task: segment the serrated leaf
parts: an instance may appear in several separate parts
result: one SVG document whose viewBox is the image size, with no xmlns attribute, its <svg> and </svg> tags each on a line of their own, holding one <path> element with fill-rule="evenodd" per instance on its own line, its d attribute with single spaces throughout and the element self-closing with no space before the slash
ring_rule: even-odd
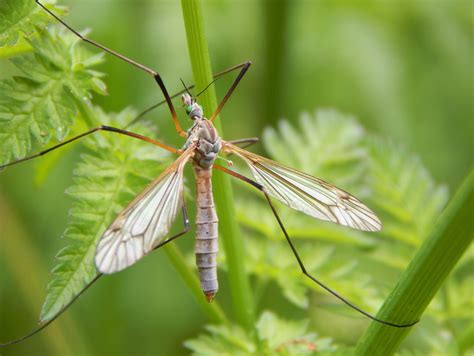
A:
<svg viewBox="0 0 474 356">
<path fill-rule="evenodd" d="M 6 46 L 11 47 L 17 44 L 20 37 L 23 36 L 31 38 L 36 33 L 38 29 L 43 27 L 54 20 L 51 16 L 46 13 L 41 7 L 31 0 L 2 0 L 0 3 L 0 47 Z M 60 16 L 64 14 L 64 8 L 53 5 L 57 2 L 53 0 L 44 0 L 43 4 L 49 9 Z"/>
<path fill-rule="evenodd" d="M 194 339 L 184 342 L 185 346 L 193 351 L 193 355 L 247 355 L 251 354 L 268 355 L 304 355 L 319 354 L 322 352 L 335 351 L 336 349 L 329 338 L 318 338 L 316 334 L 308 332 L 308 320 L 302 320 L 295 321 L 282 319 L 269 311 L 264 311 L 257 322 L 256 327 L 259 346 L 255 344 L 255 338 L 251 337 L 244 332 L 242 328 L 231 325 L 207 326 L 207 334 L 203 334 Z"/>
<path fill-rule="evenodd" d="M 35 142 L 44 147 L 54 133 L 56 141 L 61 141 L 67 135 L 76 115 L 78 102 L 88 101 L 91 97 L 91 90 L 104 92 L 103 87 L 98 86 L 99 79 L 97 74 L 84 65 L 77 71 L 78 65 L 98 56 L 92 55 L 81 48 L 77 46 L 78 40 L 62 31 L 51 30 L 42 32 L 38 38 L 30 41 L 31 46 L 35 49 L 35 53 L 19 56 L 12 59 L 13 64 L 22 72 L 23 76 L 6 79 L 0 82 L 0 164 L 24 157 L 32 148 Z M 98 60 L 94 59 L 91 63 L 96 64 Z"/>
<path fill-rule="evenodd" d="M 305 172 L 335 183 L 347 188 L 357 187 L 364 174 L 367 162 L 367 153 L 362 141 L 365 133 L 361 125 L 352 117 L 341 114 L 333 110 L 326 109 L 316 111 L 314 117 L 306 113 L 301 115 L 298 129 L 293 128 L 287 121 L 280 122 L 278 131 L 268 127 L 264 132 L 262 141 L 265 148 L 272 158 L 291 167 L 299 169 Z"/>
<path fill-rule="evenodd" d="M 291 211 L 282 205 L 277 209 L 293 241 L 312 240 L 319 243 L 303 247 L 297 241 L 297 247 L 307 268 L 319 279 L 350 300 L 370 311 L 374 311 L 391 282 L 384 276 L 377 286 L 372 279 L 375 271 L 381 277 L 387 272 L 404 268 L 414 251 L 412 246 L 418 246 L 441 210 L 447 197 L 445 188 L 436 184 L 419 160 L 397 146 L 365 132 L 355 119 L 332 110 L 318 110 L 313 117 L 303 113 L 296 128 L 285 121 L 279 124 L 279 130 L 266 129 L 263 142 L 271 158 L 335 184 L 359 197 L 381 215 L 384 227 L 380 234 L 369 234 L 339 227 L 334 224 L 318 221 Z M 251 240 L 247 243 L 252 261 L 249 265 L 252 273 L 261 278 L 274 279 L 281 288 L 283 295 L 296 305 L 303 307 L 307 306 L 305 289 L 319 289 L 307 279 L 298 275 L 299 270 L 294 259 L 269 208 L 257 201 L 251 204 L 247 200 L 239 205 L 239 220 L 252 231 Z M 328 246 L 338 246 L 331 254 L 331 258 L 324 258 L 320 253 Z M 257 234 L 267 237 L 266 242 L 256 243 Z M 281 244 L 281 253 L 274 253 L 276 244 Z M 267 251 L 272 251 L 273 258 L 268 258 Z"/>
<path fill-rule="evenodd" d="M 384 223 L 384 234 L 394 239 L 415 247 L 419 246 L 432 227 L 434 222 L 446 203 L 448 198 L 447 188 L 436 183 L 418 157 L 410 154 L 399 145 L 369 136 L 366 145 L 371 158 L 368 175 L 370 179 L 371 188 L 373 193 L 370 199 L 380 209 Z"/>
<path fill-rule="evenodd" d="M 206 331 L 211 335 L 203 334 L 194 339 L 185 341 L 184 344 L 187 348 L 193 351 L 193 355 L 200 356 L 207 356 L 228 354 L 231 349 L 233 355 L 247 355 L 255 353 L 256 349 L 252 339 L 245 333 L 243 329 L 237 326 L 220 325 L 216 326 L 211 325 L 206 327 Z"/>
<path fill-rule="evenodd" d="M 52 279 L 48 286 L 47 295 L 41 313 L 41 321 L 47 321 L 54 317 L 62 307 L 71 301 L 83 287 L 93 279 L 97 274 L 93 261 L 97 241 L 122 208 L 138 194 L 152 178 L 156 176 L 165 165 L 161 164 L 166 160 L 167 155 L 154 146 L 132 138 L 110 133 L 104 134 L 96 133 L 94 137 L 89 138 L 84 142 L 89 151 L 82 156 L 74 172 L 74 184 L 66 191 L 74 200 L 67 229 L 64 235 L 70 243 L 59 252 L 57 256 L 58 263 L 52 271 Z M 102 123 L 122 127 L 136 116 L 131 109 L 110 117 L 99 110 L 95 109 L 94 114 Z M 137 130 L 146 134 L 148 128 L 141 126 Z"/>
<path fill-rule="evenodd" d="M 306 334 L 309 322 L 305 320 L 292 321 L 280 319 L 274 314 L 268 311 L 262 312 L 262 314 L 256 326 L 260 339 L 265 341 L 267 347 L 271 350 L 279 352 L 285 351 L 291 354 L 298 351 L 303 354 L 310 354 L 317 351 L 315 342 L 316 338 L 315 334 Z"/>
</svg>

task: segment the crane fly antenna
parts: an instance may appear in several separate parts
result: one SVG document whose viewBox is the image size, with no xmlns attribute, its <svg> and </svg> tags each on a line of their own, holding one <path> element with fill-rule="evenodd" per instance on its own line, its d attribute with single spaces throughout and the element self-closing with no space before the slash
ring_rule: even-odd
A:
<svg viewBox="0 0 474 356">
<path fill-rule="evenodd" d="M 264 186 L 238 173 L 218 165 L 214 165 L 215 168 L 231 175 L 251 185 L 261 191 L 264 195 L 280 228 L 294 255 L 303 274 L 315 283 L 328 292 L 353 309 L 372 320 L 380 323 L 386 325 L 398 328 L 403 328 L 410 327 L 416 324 L 419 320 L 405 324 L 398 324 L 383 320 L 376 317 L 363 310 L 321 282 L 310 274 L 306 269 L 300 257 L 277 212 Z"/>
<path fill-rule="evenodd" d="M 180 80 L 184 87 L 187 94 L 192 98 L 192 96 L 188 89 L 188 88 L 182 78 L 180 78 Z"/>
</svg>

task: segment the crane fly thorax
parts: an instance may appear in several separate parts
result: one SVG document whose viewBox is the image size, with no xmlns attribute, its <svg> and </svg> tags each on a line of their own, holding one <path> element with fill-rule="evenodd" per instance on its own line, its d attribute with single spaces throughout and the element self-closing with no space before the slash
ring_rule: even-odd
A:
<svg viewBox="0 0 474 356">
<path fill-rule="evenodd" d="M 202 168 L 207 169 L 212 166 L 222 146 L 221 139 L 212 123 L 205 118 L 201 119 L 200 118 L 195 120 L 194 124 L 188 132 L 188 138 L 187 145 L 192 142 L 196 142 L 196 146 L 194 158 L 195 163 Z"/>
</svg>

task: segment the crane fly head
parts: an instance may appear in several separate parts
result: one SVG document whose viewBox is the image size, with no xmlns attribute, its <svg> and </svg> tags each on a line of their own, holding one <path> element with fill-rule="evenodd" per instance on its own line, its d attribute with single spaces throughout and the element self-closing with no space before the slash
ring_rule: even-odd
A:
<svg viewBox="0 0 474 356">
<path fill-rule="evenodd" d="M 204 117 L 203 116 L 203 109 L 189 93 L 184 93 L 181 98 L 186 109 L 186 112 L 189 117 L 193 120 Z"/>
</svg>

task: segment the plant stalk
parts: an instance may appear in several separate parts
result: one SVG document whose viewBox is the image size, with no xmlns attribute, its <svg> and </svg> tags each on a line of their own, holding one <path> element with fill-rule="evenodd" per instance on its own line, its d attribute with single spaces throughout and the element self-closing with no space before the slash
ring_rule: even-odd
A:
<svg viewBox="0 0 474 356">
<path fill-rule="evenodd" d="M 226 318 L 223 312 L 220 308 L 217 303 L 208 303 L 201 289 L 200 284 L 195 272 L 189 268 L 185 261 L 184 257 L 177 246 L 169 244 L 167 246 L 163 246 L 163 250 L 185 283 L 191 290 L 196 300 L 201 308 L 212 322 L 217 324 L 225 322 Z"/>
<path fill-rule="evenodd" d="M 236 320 L 249 332 L 253 332 L 255 323 L 254 306 L 249 282 L 244 263 L 245 257 L 245 252 L 238 226 L 236 222 L 233 192 L 229 177 L 216 170 L 213 179 L 215 200 L 219 218 L 219 230 L 222 237 L 227 262 L 229 281 L 231 289 L 233 308 Z M 204 31 L 204 21 L 200 1 L 196 0 L 182 0 L 181 2 L 191 64 L 196 85 L 196 93 L 212 82 L 213 78 L 207 42 Z M 200 101 L 208 115 L 217 107 L 217 103 L 214 86 L 212 84 L 200 97 Z M 219 132 L 223 135 L 219 117 L 215 121 L 215 125 Z"/>
<path fill-rule="evenodd" d="M 439 218 L 439 222 L 425 241 L 400 279 L 397 285 L 387 299 L 377 315 L 379 319 L 400 323 L 408 323 L 420 318 L 423 312 L 431 301 L 472 241 L 474 230 L 471 220 L 474 209 L 474 170 L 472 170 Z M 355 355 L 391 355 L 396 352 L 400 344 L 408 334 L 411 328 L 402 328 L 398 329 L 375 322 L 372 322 L 357 344 Z"/>
</svg>

